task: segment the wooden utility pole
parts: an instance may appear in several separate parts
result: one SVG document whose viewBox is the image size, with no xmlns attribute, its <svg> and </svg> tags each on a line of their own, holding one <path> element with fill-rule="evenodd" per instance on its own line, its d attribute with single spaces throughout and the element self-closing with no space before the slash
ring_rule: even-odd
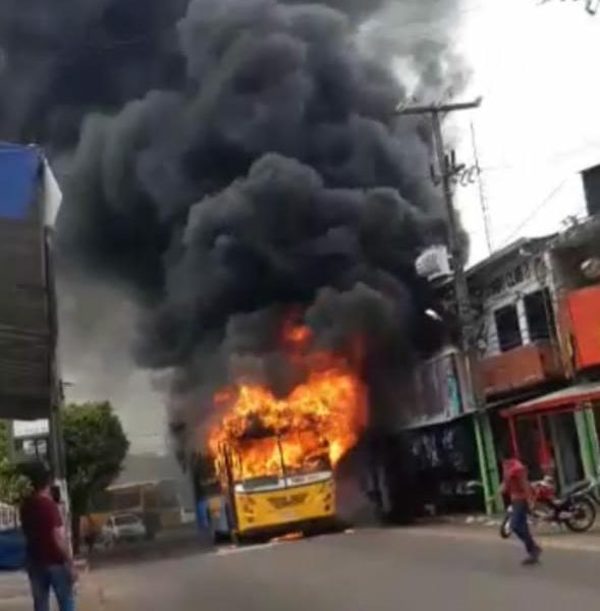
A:
<svg viewBox="0 0 600 611">
<path fill-rule="evenodd" d="M 451 175 L 448 171 L 441 124 L 441 115 L 451 112 L 474 109 L 480 106 L 482 99 L 478 98 L 477 100 L 470 102 L 447 104 L 420 105 L 405 107 L 398 106 L 397 115 L 427 115 L 431 117 L 435 149 L 441 176 L 445 204 L 447 213 L 449 233 L 448 238 L 450 253 L 452 257 L 454 290 L 457 304 L 460 343 L 466 357 L 470 353 L 471 342 L 470 338 L 471 312 L 461 244 L 458 231 L 459 225 L 453 202 Z"/>
</svg>

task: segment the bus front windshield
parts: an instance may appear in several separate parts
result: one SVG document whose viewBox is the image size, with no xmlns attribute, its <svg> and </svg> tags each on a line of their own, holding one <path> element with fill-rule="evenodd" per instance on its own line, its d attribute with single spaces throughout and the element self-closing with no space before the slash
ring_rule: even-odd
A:
<svg viewBox="0 0 600 611">
<path fill-rule="evenodd" d="M 270 480 L 282 478 L 284 474 L 281 454 L 277 436 L 268 437 L 253 439 L 248 439 L 238 443 L 237 448 L 236 456 L 233 462 L 233 470 L 236 481 L 256 481 L 266 479 Z"/>
<path fill-rule="evenodd" d="M 307 474 L 331 470 L 331 464 L 329 456 L 329 446 L 327 442 L 316 434 L 310 431 L 302 431 L 285 434 L 281 436 L 280 443 L 286 475 L 296 475 Z"/>
<path fill-rule="evenodd" d="M 329 447 L 327 442 L 311 431 L 302 431 L 255 439 L 247 439 L 238 443 L 232 465 L 234 474 L 234 479 L 239 482 L 267 483 L 285 476 L 307 474 L 331 470 L 331 464 L 329 456 Z"/>
</svg>

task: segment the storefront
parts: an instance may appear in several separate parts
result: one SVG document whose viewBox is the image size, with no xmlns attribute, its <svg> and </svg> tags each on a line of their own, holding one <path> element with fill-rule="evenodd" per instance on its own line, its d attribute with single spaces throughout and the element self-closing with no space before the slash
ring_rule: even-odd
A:
<svg viewBox="0 0 600 611">
<path fill-rule="evenodd" d="M 594 405 L 600 400 L 600 382 L 577 385 L 530 400 L 502 411 L 502 416 L 507 420 L 510 436 L 511 452 L 529 467 L 531 479 L 535 479 L 547 474 L 555 476 L 559 487 L 566 487 L 584 479 L 595 477 L 600 466 L 600 457 Z"/>
<path fill-rule="evenodd" d="M 402 429 L 416 474 L 418 496 L 428 511 L 439 513 L 469 512 L 485 510 L 491 513 L 497 509 L 495 494 L 499 486 L 493 441 L 486 412 L 476 410 L 469 384 L 468 364 L 455 348 L 447 348 L 421 365 L 414 375 L 414 387 L 403 394 L 404 403 L 403 412 L 412 416 Z"/>
<path fill-rule="evenodd" d="M 426 427 L 422 427 L 406 432 L 406 438 L 416 474 L 417 490 L 424 507 L 431 513 L 442 514 L 481 511 L 485 506 L 477 446 L 474 430 L 473 416 L 469 415 L 451 421 Z"/>
</svg>

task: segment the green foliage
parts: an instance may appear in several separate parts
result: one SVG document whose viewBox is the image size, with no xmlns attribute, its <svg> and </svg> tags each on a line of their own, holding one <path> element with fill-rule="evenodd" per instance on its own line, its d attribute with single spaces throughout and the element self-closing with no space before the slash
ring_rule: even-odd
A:
<svg viewBox="0 0 600 611">
<path fill-rule="evenodd" d="M 62 420 L 67 466 L 67 477 L 72 508 L 75 515 L 85 515 L 91 497 L 103 491 L 120 473 L 123 461 L 129 448 L 129 444 L 119 419 L 108 402 L 97 403 L 71 404 L 65 408 L 62 415 Z"/>
<path fill-rule="evenodd" d="M 0 460 L 4 460 L 8 459 L 9 449 L 9 422 L 5 420 L 0 420 Z"/>
<path fill-rule="evenodd" d="M 22 474 L 16 466 L 10 463 L 8 450 L 9 442 L 9 422 L 0 419 L 0 502 L 15 505 L 19 504 L 23 497 L 29 492 L 30 486 L 29 480 Z"/>
<path fill-rule="evenodd" d="M 12 505 L 18 505 L 21 501 L 30 491 L 30 481 L 24 474 L 19 471 L 18 467 L 10 463 L 6 457 L 0 460 L 0 502 L 6 503 Z"/>
</svg>

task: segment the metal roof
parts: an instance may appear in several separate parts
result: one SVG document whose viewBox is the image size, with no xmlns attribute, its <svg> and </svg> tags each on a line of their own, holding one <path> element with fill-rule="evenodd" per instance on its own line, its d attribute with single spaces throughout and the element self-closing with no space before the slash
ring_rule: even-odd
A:
<svg viewBox="0 0 600 611">
<path fill-rule="evenodd" d="M 501 415 L 506 418 L 523 415 L 548 411 L 575 408 L 582 404 L 592 401 L 600 400 L 600 382 L 595 382 L 571 386 L 536 398 L 514 406 L 502 411 Z"/>
<path fill-rule="evenodd" d="M 0 418 L 27 420 L 48 417 L 49 408 L 57 390 L 57 377 L 55 373 L 55 331 L 53 307 L 53 281 L 48 254 L 49 248 L 46 221 L 48 217 L 47 186 L 49 169 L 40 150 L 35 147 L 0 144 Z M 51 193 L 54 200 L 57 193 Z"/>
<path fill-rule="evenodd" d="M 597 241 L 600 234 L 600 215 L 588 217 L 584 220 L 573 225 L 558 235 L 553 243 L 553 248 L 557 249 L 568 248 L 575 248 L 586 244 L 592 241 Z"/>
<path fill-rule="evenodd" d="M 540 248 L 550 244 L 557 234 L 555 234 L 534 238 L 527 238 L 523 237 L 494 252 L 488 257 L 480 261 L 465 271 L 469 278 L 477 275 L 482 272 L 488 274 L 491 269 L 501 264 L 506 260 L 518 254 L 524 253 L 527 256 L 534 253 L 529 253 L 527 249 L 531 249 L 537 252 Z"/>
</svg>

